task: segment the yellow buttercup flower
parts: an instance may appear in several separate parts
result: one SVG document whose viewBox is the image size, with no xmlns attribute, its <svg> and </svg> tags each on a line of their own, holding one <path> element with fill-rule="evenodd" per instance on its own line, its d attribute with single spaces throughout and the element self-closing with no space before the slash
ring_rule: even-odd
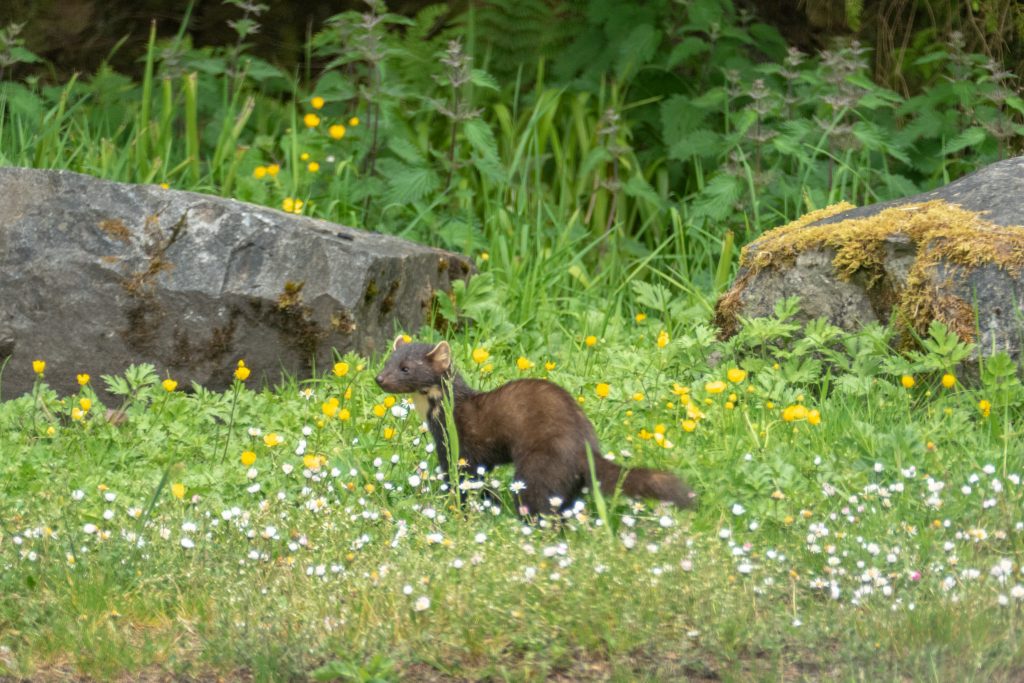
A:
<svg viewBox="0 0 1024 683">
<path fill-rule="evenodd" d="M 314 173 L 318 172 L 320 168 L 320 164 L 315 161 L 311 161 L 307 166 L 308 172 Z"/>
<path fill-rule="evenodd" d="M 318 110 L 323 108 L 325 101 L 323 97 L 318 96 L 314 96 L 311 100 L 310 104 L 313 108 Z"/>
<path fill-rule="evenodd" d="M 819 410 L 813 409 L 808 412 L 807 419 L 808 423 L 812 425 L 818 425 L 821 421 Z"/>
<path fill-rule="evenodd" d="M 280 164 L 274 163 L 267 165 L 266 169 L 266 173 L 272 177 L 276 176 L 280 170 Z"/>
<path fill-rule="evenodd" d="M 904 374 L 906 375 L 902 375 L 900 380 L 902 385 L 905 389 L 910 389 L 915 386 L 916 382 L 913 376 Z"/>
<path fill-rule="evenodd" d="M 957 382 L 957 379 L 955 375 L 950 373 L 947 373 L 942 376 L 941 382 L 944 388 L 949 389 L 955 386 Z"/>
<path fill-rule="evenodd" d="M 661 330 L 658 335 L 657 340 L 657 345 L 659 349 L 665 348 L 668 344 L 670 340 L 669 335 L 666 330 Z"/>
<path fill-rule="evenodd" d="M 388 427 L 383 430 L 383 437 L 385 440 L 389 440 L 393 438 L 396 432 L 395 428 Z"/>
<path fill-rule="evenodd" d="M 79 400 L 79 405 L 84 413 L 90 410 L 92 403 L 91 399 L 87 398 L 88 397 L 84 397 Z"/>
<path fill-rule="evenodd" d="M 978 402 L 978 407 L 984 417 L 989 417 L 991 410 L 991 403 L 987 400 L 983 399 Z"/>
<path fill-rule="evenodd" d="M 585 336 L 584 342 L 587 347 L 592 347 L 596 345 L 598 341 L 596 336 L 592 335 Z"/>
<path fill-rule="evenodd" d="M 314 128 L 319 125 L 321 120 L 319 116 L 313 113 L 307 113 L 303 118 L 304 125 L 309 128 Z"/>
<path fill-rule="evenodd" d="M 647 319 L 647 315 L 645 313 L 641 312 L 635 315 L 635 320 L 637 323 L 641 323 L 645 321 Z"/>
<path fill-rule="evenodd" d="M 354 116 L 349 119 L 348 124 L 349 122 L 349 126 L 354 127 L 358 126 L 360 123 L 360 119 Z"/>
<path fill-rule="evenodd" d="M 168 393 L 175 391 L 178 385 L 177 381 L 169 378 L 162 381 L 162 386 Z"/>
<path fill-rule="evenodd" d="M 692 432 L 696 429 L 697 425 L 696 421 L 691 419 L 681 420 L 681 426 L 684 431 L 688 432 Z"/>
<path fill-rule="evenodd" d="M 534 363 L 525 357 L 521 356 L 517 359 L 516 363 L 519 370 L 524 371 L 534 367 Z"/>
<path fill-rule="evenodd" d="M 76 378 L 79 385 L 84 386 L 88 384 L 90 380 L 90 374 L 81 373 L 83 374 L 77 374 Z"/>
<path fill-rule="evenodd" d="M 350 412 L 347 408 L 342 408 L 338 413 L 338 419 L 342 421 L 346 421 L 350 419 Z"/>
<path fill-rule="evenodd" d="M 267 174 L 267 169 L 264 165 L 260 165 L 255 167 L 253 171 L 253 177 L 257 179 L 263 179 Z"/>
<path fill-rule="evenodd" d="M 735 383 L 739 383 L 743 381 L 747 376 L 747 372 L 739 368 L 730 368 L 727 372 L 727 378 L 730 382 Z"/>
<path fill-rule="evenodd" d="M 244 365 L 244 361 L 240 360 L 236 369 L 234 373 L 235 378 L 241 381 L 247 380 L 250 375 L 250 369 Z"/>
<path fill-rule="evenodd" d="M 383 417 L 386 413 L 386 407 L 382 404 L 377 404 L 373 406 L 373 412 L 376 417 Z"/>
<path fill-rule="evenodd" d="M 339 377 L 345 376 L 349 371 L 350 367 L 348 363 L 341 361 L 343 362 L 338 362 L 333 365 L 333 374 Z"/>
<path fill-rule="evenodd" d="M 478 347 L 473 350 L 472 354 L 472 358 L 475 363 L 479 364 L 483 364 L 490 357 L 490 353 L 485 349 L 481 347 Z"/>
<path fill-rule="evenodd" d="M 610 392 L 610 385 L 607 383 L 598 383 L 595 388 L 595 392 L 597 396 L 601 398 L 605 398 L 609 396 Z"/>
<path fill-rule="evenodd" d="M 312 454 L 308 454 L 303 457 L 303 464 L 306 469 L 312 470 L 316 470 L 320 468 L 320 458 L 316 455 Z"/>
<path fill-rule="evenodd" d="M 726 383 L 720 380 L 709 382 L 705 383 L 705 391 L 710 394 L 716 394 L 724 392 L 726 388 Z"/>
<path fill-rule="evenodd" d="M 799 404 L 795 404 L 786 407 L 783 411 L 782 417 L 784 421 L 788 422 L 807 419 L 808 417 L 808 411 L 806 407 Z"/>
<path fill-rule="evenodd" d="M 553 361 L 547 361 L 545 364 L 545 369 L 549 372 L 553 371 L 556 367 L 556 363 Z"/>
<path fill-rule="evenodd" d="M 175 499 L 183 500 L 185 496 L 186 489 L 183 483 L 173 483 L 171 487 L 171 492 Z"/>
<path fill-rule="evenodd" d="M 263 439 L 266 446 L 271 448 L 284 443 L 284 439 L 277 433 L 272 432 L 265 435 Z"/>
<path fill-rule="evenodd" d="M 383 405 L 387 408 L 391 408 L 397 402 L 396 398 L 392 395 L 387 395 L 383 401 Z"/>
<path fill-rule="evenodd" d="M 329 417 L 333 417 L 339 412 L 339 400 L 333 397 L 324 402 L 321 407 L 323 414 Z"/>
<path fill-rule="evenodd" d="M 341 124 L 334 124 L 328 127 L 328 133 L 331 138 L 335 140 L 339 140 L 343 138 L 347 132 L 345 126 Z"/>
<path fill-rule="evenodd" d="M 256 459 L 256 454 L 252 451 L 247 450 L 242 452 L 240 457 L 240 461 L 243 465 L 247 467 L 251 466 L 255 463 Z"/>
<path fill-rule="evenodd" d="M 38 375 L 42 375 L 45 371 L 46 363 L 44 360 L 37 359 L 32 362 L 32 367 L 34 372 Z"/>
</svg>

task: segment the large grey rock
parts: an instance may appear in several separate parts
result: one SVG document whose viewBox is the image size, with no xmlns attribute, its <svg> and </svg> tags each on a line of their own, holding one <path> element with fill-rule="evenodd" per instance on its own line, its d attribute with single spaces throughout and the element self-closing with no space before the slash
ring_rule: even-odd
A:
<svg viewBox="0 0 1024 683">
<path fill-rule="evenodd" d="M 1024 276 L 1024 156 L 996 163 L 931 192 L 859 208 L 846 205 L 818 211 L 765 234 L 743 249 L 740 270 L 732 288 L 718 300 L 715 319 L 724 337 L 732 336 L 745 318 L 771 315 L 776 301 L 787 296 L 800 296 L 804 321 L 821 316 L 850 331 L 872 322 L 894 322 L 905 332 L 924 333 L 932 320 L 942 321 L 967 341 L 976 341 L 981 354 L 1003 349 L 1019 359 L 1024 343 Z"/>
<path fill-rule="evenodd" d="M 333 362 L 332 349 L 368 354 L 385 350 L 396 329 L 415 330 L 425 322 L 435 289 L 448 289 L 453 278 L 467 278 L 472 266 L 464 258 L 402 240 L 221 198 L 151 186 L 114 183 L 70 172 L 0 168 L 0 360 L 11 357 L 1 379 L 2 398 L 27 392 L 33 384 L 32 359 L 45 359 L 47 382 L 63 394 L 77 390 L 75 373 L 120 373 L 131 363 L 150 362 L 185 386 L 193 380 L 213 389 L 228 386 L 238 359 L 244 358 L 256 378 L 279 379 L 282 371 L 302 377 Z"/>
</svg>

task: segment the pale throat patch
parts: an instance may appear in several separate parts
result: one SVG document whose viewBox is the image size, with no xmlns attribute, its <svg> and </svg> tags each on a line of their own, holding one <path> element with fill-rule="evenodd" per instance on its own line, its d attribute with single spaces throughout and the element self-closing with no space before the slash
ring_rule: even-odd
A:
<svg viewBox="0 0 1024 683">
<path fill-rule="evenodd" d="M 426 395 L 416 392 L 412 397 L 414 406 L 417 412 L 420 416 L 421 420 L 427 420 L 427 416 L 429 411 L 429 401 Z"/>
<path fill-rule="evenodd" d="M 413 404 L 419 414 L 421 420 L 426 421 L 428 415 L 432 418 L 436 418 L 441 413 L 440 400 L 442 395 L 440 387 L 431 387 L 424 392 L 420 391 L 413 394 Z M 433 413 L 430 409 L 431 400 L 435 402 Z"/>
<path fill-rule="evenodd" d="M 428 398 L 433 405 L 433 408 L 430 415 L 432 419 L 438 419 L 441 412 L 441 407 L 442 391 L 440 387 L 433 386 L 428 389 L 427 394 Z"/>
<path fill-rule="evenodd" d="M 439 401 L 442 397 L 442 391 L 440 387 L 429 387 L 425 394 L 421 392 L 414 393 L 412 397 L 414 406 L 423 421 L 427 421 L 429 413 L 433 417 L 437 417 L 440 411 L 439 405 L 431 414 L 430 407 L 430 401 Z"/>
</svg>

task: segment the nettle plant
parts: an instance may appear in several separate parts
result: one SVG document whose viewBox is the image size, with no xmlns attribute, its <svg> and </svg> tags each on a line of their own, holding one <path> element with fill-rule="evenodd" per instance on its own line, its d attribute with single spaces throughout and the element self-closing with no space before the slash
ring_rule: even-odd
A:
<svg viewBox="0 0 1024 683">
<path fill-rule="evenodd" d="M 290 74 L 250 53 L 249 44 L 264 15 L 260 3 L 230 0 L 239 12 L 231 24 L 236 37 L 228 46 L 195 48 L 184 27 L 171 39 L 151 38 L 138 84 L 108 68 L 60 87 L 5 82 L 0 102 L 8 118 L 0 132 L 0 161 L 13 164 L 69 168 L 110 178 L 210 191 L 472 252 L 490 251 L 496 271 L 514 272 L 526 253 L 534 263 L 561 251 L 581 255 L 566 286 L 627 278 L 633 263 L 660 269 L 687 288 L 716 289 L 729 278 L 734 246 L 811 209 L 843 199 L 861 204 L 926 189 L 1019 149 L 1024 109 L 1015 77 L 980 55 L 965 53 L 962 37 L 915 51 L 906 80 L 926 85 L 910 96 L 879 86 L 869 77 L 867 49 L 853 42 L 810 56 L 788 48 L 777 32 L 724 0 L 686 4 L 589 1 L 576 8 L 497 2 L 450 16 L 444 6 L 430 6 L 411 19 L 388 11 L 381 0 L 331 18 L 309 41 L 301 75 Z M 0 41 L 0 64 L 31 59 L 10 29 Z M 537 35 L 537 44 L 506 50 L 513 35 Z"/>
</svg>

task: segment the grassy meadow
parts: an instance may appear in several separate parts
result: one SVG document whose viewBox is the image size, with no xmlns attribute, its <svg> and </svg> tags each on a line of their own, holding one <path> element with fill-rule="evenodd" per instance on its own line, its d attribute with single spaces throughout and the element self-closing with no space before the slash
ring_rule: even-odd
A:
<svg viewBox="0 0 1024 683">
<path fill-rule="evenodd" d="M 673 470 L 700 492 L 700 508 L 683 512 L 641 501 L 589 496 L 560 518 L 526 521 L 514 514 L 510 470 L 499 469 L 461 505 L 437 474 L 432 442 L 408 401 L 383 394 L 372 381 L 383 359 L 344 355 L 318 375 L 275 381 L 240 357 L 227 392 L 182 384 L 145 363 L 104 378 L 38 358 L 33 392 L 0 402 L 0 680 L 560 680 L 1015 681 L 1024 677 L 1021 624 L 1024 613 L 1024 451 L 1017 439 L 1024 393 L 1015 361 L 1002 353 L 986 359 L 940 324 L 915 337 L 896 325 L 846 333 L 823 322 L 795 324 L 796 298 L 722 342 L 709 322 L 714 299 L 730 283 L 740 247 L 765 230 L 840 200 L 866 203 L 931 188 L 1018 149 L 1024 106 L 1010 74 L 956 42 L 922 41 L 905 68 L 914 89 L 898 93 L 870 79 L 862 45 L 850 44 L 813 57 L 788 49 L 776 32 L 720 0 L 686 5 L 594 2 L 574 36 L 538 19 L 536 52 L 503 52 L 502 18 L 474 7 L 438 32 L 436 7 L 410 20 L 371 2 L 365 12 L 340 14 L 308 39 L 306 66 L 294 75 L 248 54 L 246 39 L 260 19 L 258 4 L 239 2 L 238 42 L 221 48 L 193 47 L 184 28 L 173 38 L 151 37 L 137 80 L 107 68 L 57 84 L 40 75 L 9 79 L 4 68 L 35 63 L 13 26 L 0 35 L 0 164 L 76 170 L 111 179 L 220 194 L 459 250 L 474 257 L 480 274 L 436 301 L 434 324 L 405 332 L 423 340 L 449 339 L 468 382 L 485 389 L 519 377 L 546 377 L 574 393 L 615 461 Z M 79 393 L 58 396 L 46 383 L 59 372 L 78 376 Z M 94 388 L 105 387 L 117 400 L 103 406 Z"/>
</svg>

